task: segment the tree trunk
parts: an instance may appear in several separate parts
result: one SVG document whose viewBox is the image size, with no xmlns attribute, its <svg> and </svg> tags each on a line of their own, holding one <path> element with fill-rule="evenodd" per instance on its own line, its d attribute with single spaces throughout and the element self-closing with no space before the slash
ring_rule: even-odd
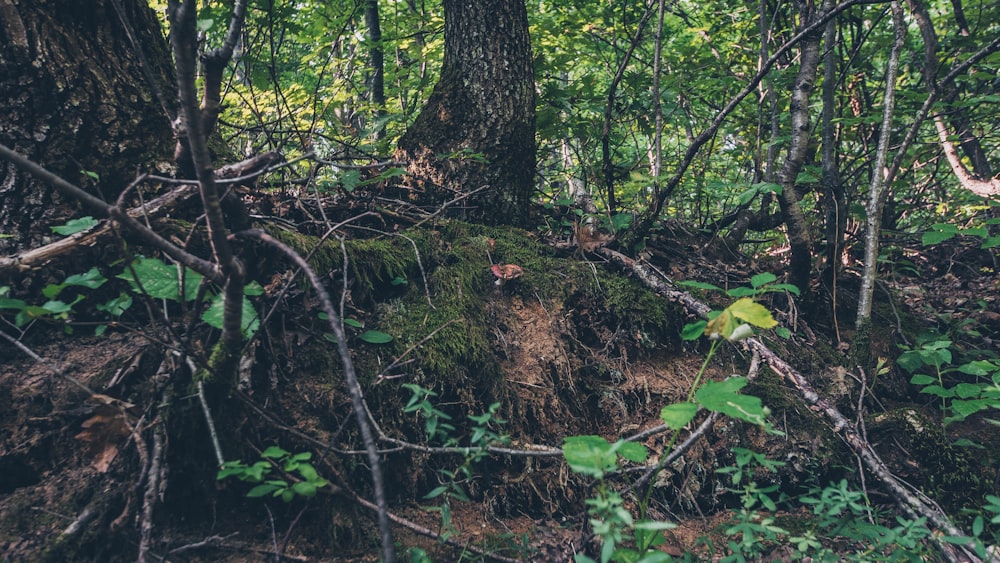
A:
<svg viewBox="0 0 1000 563">
<path fill-rule="evenodd" d="M 158 20 L 144 1 L 122 0 L 123 16 L 142 52 L 136 50 L 111 0 L 84 2 L 65 0 L 5 0 L 0 3 L 0 108 L 0 142 L 74 183 L 85 185 L 96 196 L 112 201 L 136 175 L 137 166 L 145 170 L 168 164 L 174 138 L 160 92 L 173 97 L 172 67 Z M 79 205 L 60 196 L 51 186 L 41 183 L 11 163 L 0 163 L 0 255 L 41 245 L 51 238 L 50 228 L 79 213 Z M 140 56 L 156 82 L 155 89 L 146 78 Z"/>
<path fill-rule="evenodd" d="M 440 78 L 426 106 L 399 142 L 397 157 L 409 161 L 408 172 L 412 181 L 423 191 L 420 203 L 438 205 L 473 191 L 483 189 L 456 205 L 467 210 L 466 218 L 483 222 L 519 225 L 526 223 L 528 206 L 533 191 L 536 162 L 534 81 L 525 0 L 504 0 L 493 2 L 464 2 L 457 0 L 444 0 L 445 26 L 445 55 Z"/>
<path fill-rule="evenodd" d="M 804 296 L 808 296 L 811 273 L 812 240 L 807 223 L 799 202 L 799 196 L 795 188 L 796 179 L 803 166 L 807 154 L 810 132 L 809 98 L 814 87 L 820 58 L 821 31 L 817 31 L 802 40 L 801 44 L 800 67 L 794 84 L 790 102 L 791 138 L 788 154 L 778 175 L 778 182 L 783 187 L 779 201 L 791 249 L 789 273 L 789 282 L 797 286 Z M 811 5 L 803 5 L 800 10 L 802 27 L 808 26 L 816 15 Z"/>
</svg>

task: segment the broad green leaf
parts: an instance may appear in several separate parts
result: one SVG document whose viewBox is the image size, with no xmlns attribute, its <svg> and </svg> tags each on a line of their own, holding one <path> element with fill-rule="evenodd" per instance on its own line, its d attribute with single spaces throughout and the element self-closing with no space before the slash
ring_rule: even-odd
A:
<svg viewBox="0 0 1000 563">
<path fill-rule="evenodd" d="M 980 396 L 983 389 L 982 385 L 966 383 L 960 383 L 954 387 L 954 389 L 957 397 L 961 399 L 968 399 L 978 397 Z"/>
<path fill-rule="evenodd" d="M 661 409 L 660 417 L 668 427 L 674 430 L 680 430 L 690 422 L 697 413 L 698 407 L 695 403 L 687 402 L 683 402 L 667 405 Z"/>
<path fill-rule="evenodd" d="M 738 202 L 741 206 L 746 205 L 752 201 L 755 196 L 760 192 L 756 187 L 751 187 L 741 192 L 737 198 Z"/>
<path fill-rule="evenodd" d="M 742 298 L 730 305 L 727 309 L 734 317 L 758 327 L 767 329 L 778 325 L 768 309 L 748 298 Z"/>
<path fill-rule="evenodd" d="M 244 294 L 248 296 L 258 296 L 263 295 L 265 290 L 258 282 L 254 281 L 244 286 Z"/>
<path fill-rule="evenodd" d="M 68 312 L 72 310 L 72 306 L 62 301 L 55 300 L 51 300 L 42 305 L 42 309 L 47 312 L 53 314 L 59 314 Z"/>
<path fill-rule="evenodd" d="M 289 456 L 291 453 L 277 446 L 270 446 L 261 453 L 261 457 L 270 458 L 281 458 Z"/>
<path fill-rule="evenodd" d="M 782 194 L 783 190 L 782 186 L 779 184 L 771 182 L 758 182 L 760 183 L 753 184 L 749 187 L 756 189 L 760 192 L 772 192 L 778 195 Z"/>
<path fill-rule="evenodd" d="M 360 340 L 373 344 L 382 344 L 390 342 L 394 339 L 392 336 L 384 332 L 373 330 L 368 330 L 358 336 Z"/>
<path fill-rule="evenodd" d="M 50 227 L 52 231 L 58 234 L 66 236 L 85 231 L 97 225 L 99 221 L 90 216 L 84 217 L 67 221 L 64 225 Z"/>
<path fill-rule="evenodd" d="M 768 272 L 764 272 L 753 276 L 750 280 L 750 283 L 753 288 L 758 288 L 766 284 L 772 283 L 777 280 L 777 276 L 773 274 Z"/>
<path fill-rule="evenodd" d="M 642 444 L 637 442 L 625 441 L 621 441 L 617 443 L 616 442 L 618 455 L 627 460 L 637 463 L 644 463 L 648 457 L 648 449 Z"/>
<path fill-rule="evenodd" d="M 920 390 L 920 393 L 934 395 L 943 398 L 949 398 L 954 397 L 955 393 L 953 389 L 947 389 L 939 385 L 929 385 Z"/>
<path fill-rule="evenodd" d="M 276 491 L 281 489 L 279 486 L 269 483 L 261 484 L 254 487 L 245 495 L 249 498 L 258 498 L 263 497 Z"/>
<path fill-rule="evenodd" d="M 727 296 L 736 298 L 747 297 L 751 297 L 757 294 L 759 292 L 753 288 L 745 287 L 738 287 L 730 289 L 726 292 Z"/>
<path fill-rule="evenodd" d="M 305 497 L 311 497 L 315 496 L 317 489 L 316 484 L 310 481 L 302 481 L 293 484 L 292 489 L 295 493 Z"/>
<path fill-rule="evenodd" d="M 616 232 L 628 229 L 631 225 L 633 221 L 633 215 L 630 213 L 618 213 L 611 216 L 611 223 L 614 230 Z"/>
<path fill-rule="evenodd" d="M 582 435 L 580 436 L 571 436 L 564 439 L 563 448 L 563 454 L 571 469 L 575 472 L 597 478 L 601 478 L 607 473 L 617 468 L 617 456 L 608 442 L 602 437 L 594 435 Z"/>
<path fill-rule="evenodd" d="M 95 289 L 101 286 L 107 281 L 95 266 L 86 272 L 81 274 L 76 274 L 69 276 L 66 280 L 59 284 L 50 284 L 43 289 L 43 294 L 46 298 L 53 299 L 66 287 L 75 286 L 86 287 L 90 289 Z"/>
<path fill-rule="evenodd" d="M 27 307 L 27 303 L 21 299 L 7 298 L 0 298 L 0 309 L 7 309 L 22 310 Z"/>
<path fill-rule="evenodd" d="M 347 318 L 343 321 L 345 325 L 350 326 L 356 328 L 363 328 L 363 324 L 360 322 L 352 318 Z"/>
<path fill-rule="evenodd" d="M 350 193 L 354 191 L 361 181 L 360 171 L 351 169 L 349 170 L 344 170 L 340 175 L 338 179 L 346 192 Z"/>
<path fill-rule="evenodd" d="M 260 326 L 260 320 L 255 307 L 244 294 L 242 301 L 241 330 L 244 337 L 248 339 L 252 338 Z M 208 324 L 213 327 L 221 330 L 224 322 L 224 294 L 219 294 L 214 296 L 208 309 L 202 314 L 201 319 Z"/>
<path fill-rule="evenodd" d="M 704 334 L 708 321 L 700 320 L 694 323 L 690 323 L 685 325 L 682 330 L 681 337 L 683 340 L 690 341 L 696 340 Z"/>
<path fill-rule="evenodd" d="M 141 257 L 132 263 L 131 269 L 127 269 L 116 277 L 128 281 L 134 292 L 139 293 L 144 289 L 151 298 L 162 299 L 179 300 L 179 284 L 177 267 L 173 264 L 169 265 L 158 259 Z M 184 298 L 189 301 L 193 299 L 202 280 L 202 276 L 191 270 L 186 268 Z"/>
<path fill-rule="evenodd" d="M 934 377 L 924 374 L 916 374 L 911 377 L 910 383 L 916 385 L 927 385 L 933 383 L 937 381 Z"/>
<path fill-rule="evenodd" d="M 132 297 L 126 293 L 122 292 L 118 297 L 114 298 L 103 304 L 96 304 L 96 310 L 108 313 L 111 317 L 120 317 L 126 310 L 130 308 L 133 302 Z"/>
<path fill-rule="evenodd" d="M 733 377 L 721 382 L 708 381 L 695 393 L 695 400 L 707 409 L 716 412 L 757 425 L 764 425 L 766 421 L 766 416 L 771 412 L 763 406 L 759 398 L 738 393 L 747 383 L 746 379 L 741 377 Z"/>
</svg>

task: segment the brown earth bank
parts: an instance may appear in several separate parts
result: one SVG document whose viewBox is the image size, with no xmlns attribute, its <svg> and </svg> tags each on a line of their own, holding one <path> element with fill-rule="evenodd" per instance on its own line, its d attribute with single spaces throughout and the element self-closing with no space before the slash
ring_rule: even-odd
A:
<svg viewBox="0 0 1000 563">
<path fill-rule="evenodd" d="M 432 561 L 496 559 L 562 561 L 598 549 L 586 511 L 596 483 L 571 471 L 557 451 L 566 436 L 596 434 L 611 440 L 636 435 L 654 462 L 671 450 L 671 433 L 656 428 L 662 406 L 685 400 L 708 351 L 708 342 L 680 340 L 682 327 L 697 318 L 681 305 L 658 296 L 596 253 L 558 251 L 536 234 L 450 222 L 322 245 L 310 260 L 340 300 L 351 325 L 350 343 L 375 424 L 399 553 L 424 551 Z M 261 253 L 255 279 L 263 289 L 253 306 L 266 319 L 245 351 L 237 390 L 224 395 L 198 388 L 191 373 L 218 335 L 178 303 L 145 299 L 96 337 L 91 334 L 103 317 L 84 304 L 68 324 L 41 320 L 25 328 L 19 345 L 0 344 L 0 551 L 3 561 L 133 561 L 144 544 L 152 561 L 376 561 L 378 548 L 369 470 L 331 339 L 319 319 L 315 291 L 276 257 Z M 922 329 L 949 329 L 956 319 L 976 329 L 954 340 L 962 347 L 987 346 L 997 335 L 997 280 L 969 253 L 970 267 L 955 267 L 933 257 L 913 266 L 933 275 L 917 279 L 905 271 L 891 275 L 872 348 L 889 362 L 887 371 L 862 380 L 837 342 L 850 342 L 851 271 L 840 281 L 838 309 L 825 298 L 806 319 L 784 293 L 762 299 L 793 336 L 762 336 L 832 404 L 866 425 L 868 439 L 892 470 L 934 497 L 953 515 L 995 493 L 997 439 L 976 417 L 940 430 L 938 404 L 914 390 L 890 359 Z M 705 374 L 714 381 L 755 369 L 756 379 L 744 392 L 762 398 L 777 434 L 722 416 L 686 453 L 654 478 L 646 509 L 650 517 L 675 523 L 660 550 L 682 560 L 710 559 L 726 553 L 726 527 L 742 504 L 729 475 L 716 470 L 733 466 L 740 447 L 785 463 L 773 473 L 755 469 L 756 484 L 790 496 L 846 477 L 884 511 L 894 510 L 890 495 L 860 475 L 858 461 L 824 419 L 770 369 L 752 367 L 752 353 L 733 345 L 721 347 Z M 713 252 L 712 241 L 674 228 L 651 239 L 648 260 L 669 280 L 699 280 L 725 288 L 748 285 L 751 272 L 781 270 L 781 263 L 754 263 Z M 215 477 L 219 469 L 207 419 L 213 420 L 223 459 L 265 464 L 272 478 L 297 483 L 308 476 L 261 454 L 274 445 L 290 454 L 309 453 L 308 463 L 326 483 L 312 496 L 246 498 L 254 483 Z M 642 496 L 628 487 L 646 469 L 640 464 L 607 478 L 634 513 Z M 276 227 L 270 231 L 307 254 L 318 239 Z M 493 265 L 518 264 L 523 275 L 504 281 L 491 273 Z M 772 514 L 783 522 L 808 519 L 810 512 L 783 507 Z M 499 449 L 485 456 L 463 448 L 483 444 L 483 427 Z M 716 291 L 697 294 L 720 309 L 731 301 Z M 111 261 L 100 272 L 112 281 L 124 267 Z M 967 437 L 983 449 L 952 447 L 955 437 Z M 776 545 L 771 559 L 788 558 Z"/>
</svg>

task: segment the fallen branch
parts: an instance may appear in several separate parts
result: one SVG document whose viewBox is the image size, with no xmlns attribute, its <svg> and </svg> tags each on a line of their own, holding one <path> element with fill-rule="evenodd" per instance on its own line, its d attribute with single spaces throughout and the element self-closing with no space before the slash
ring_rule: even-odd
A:
<svg viewBox="0 0 1000 563">
<path fill-rule="evenodd" d="M 888 490 L 903 509 L 912 516 L 921 516 L 947 536 L 956 537 L 971 537 L 956 526 L 949 517 L 931 503 L 908 490 L 894 475 L 856 428 L 836 407 L 818 394 L 804 377 L 757 338 L 751 337 L 743 341 L 744 347 L 756 354 L 776 373 L 797 390 L 812 410 L 824 416 L 830 429 L 838 435 L 862 461 L 867 468 Z M 622 267 L 630 271 L 644 284 L 658 294 L 682 305 L 689 311 L 705 319 L 710 308 L 687 293 L 678 289 L 668 279 L 658 274 L 648 265 L 606 248 L 601 248 L 597 252 Z M 951 559 L 950 546 L 935 533 L 933 539 L 945 555 Z M 970 542 L 963 547 L 970 551 L 974 549 L 974 545 Z M 980 561 L 971 553 L 965 553 L 973 561 Z"/>
<path fill-rule="evenodd" d="M 92 228 L 69 236 L 44 246 L 8 256 L 0 257 L 0 274 L 39 268 L 55 258 L 81 247 L 95 246 L 114 233 L 112 221 L 106 220 Z M 134 219 L 160 216 L 198 195 L 198 184 L 194 181 L 184 181 L 178 187 L 148 202 L 133 208 L 125 213 Z M 264 174 L 283 160 L 282 154 L 272 151 L 240 162 L 221 167 L 215 174 L 221 179 L 233 179 L 248 180 Z M 148 177 L 149 181 L 158 179 L 153 177 Z"/>
</svg>

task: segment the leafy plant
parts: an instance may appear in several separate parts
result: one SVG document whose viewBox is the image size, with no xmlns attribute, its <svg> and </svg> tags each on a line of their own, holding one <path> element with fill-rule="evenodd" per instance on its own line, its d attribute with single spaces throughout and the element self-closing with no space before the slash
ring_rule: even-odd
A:
<svg viewBox="0 0 1000 563">
<path fill-rule="evenodd" d="M 950 414 L 942 421 L 946 424 L 962 420 L 976 413 L 990 409 L 1000 409 L 1000 367 L 995 360 L 977 359 L 953 366 L 953 343 L 945 338 L 925 342 L 918 347 L 903 352 L 897 360 L 898 364 L 912 375 L 909 383 L 920 386 L 922 393 L 940 397 L 942 410 Z M 928 374 L 920 370 L 933 372 Z"/>
<path fill-rule="evenodd" d="M 297 496 L 308 498 L 315 496 L 318 490 L 328 485 L 328 481 L 320 476 L 315 468 L 309 461 L 312 457 L 312 452 L 304 452 L 293 454 L 277 446 L 271 446 L 261 453 L 261 459 L 250 466 L 241 461 L 228 461 L 223 464 L 217 475 L 217 480 L 235 477 L 241 481 L 258 484 L 247 493 L 247 498 L 259 498 L 267 496 L 279 497 L 286 502 L 290 502 Z M 267 479 L 276 468 L 280 468 L 282 472 L 290 477 L 293 481 L 277 478 Z"/>
</svg>

